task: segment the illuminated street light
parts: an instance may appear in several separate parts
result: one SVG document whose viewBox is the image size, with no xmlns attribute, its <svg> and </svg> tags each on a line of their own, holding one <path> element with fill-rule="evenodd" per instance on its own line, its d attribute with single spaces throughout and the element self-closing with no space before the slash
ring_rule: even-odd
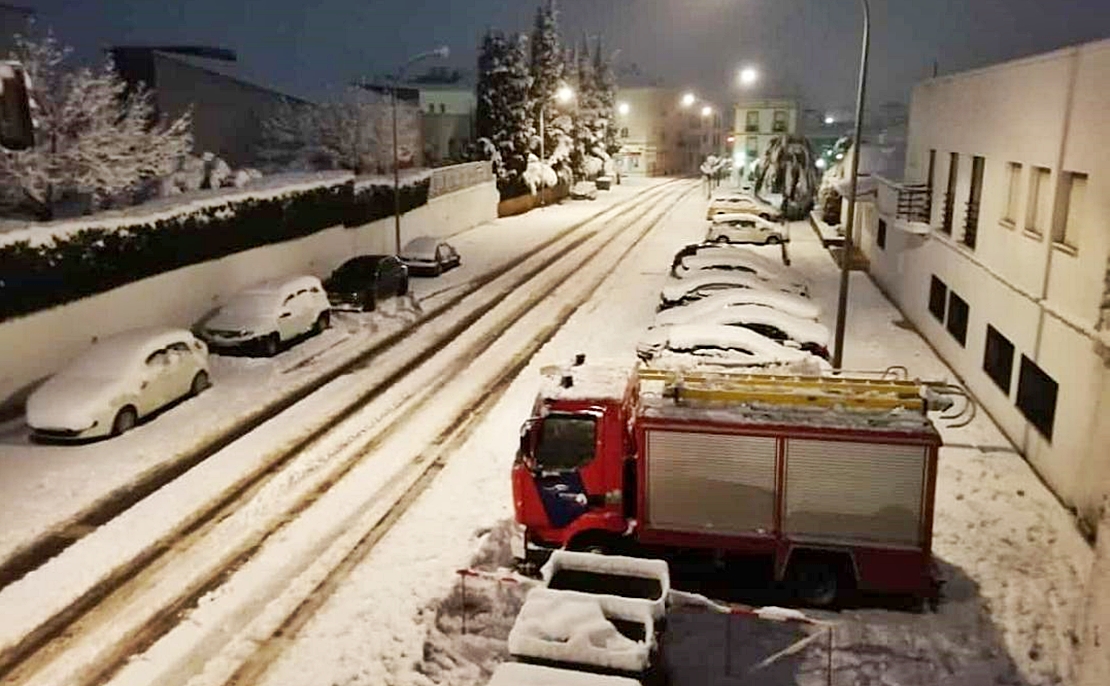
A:
<svg viewBox="0 0 1110 686">
<path fill-rule="evenodd" d="M 739 79 L 741 84 L 745 86 L 749 86 L 755 83 L 758 79 L 759 74 L 754 67 L 744 67 L 739 73 Z"/>
<path fill-rule="evenodd" d="M 630 111 L 630 105 L 626 102 L 622 102 L 618 104 L 618 110 L 619 114 L 624 115 L 628 115 Z"/>
<path fill-rule="evenodd" d="M 822 158 L 818 158 L 815 163 L 815 166 L 819 169 L 824 169 L 827 165 L 826 161 Z"/>
<path fill-rule="evenodd" d="M 560 103 L 566 103 L 573 99 L 574 95 L 574 91 L 568 86 L 565 85 L 558 88 L 555 94 L 555 99 Z"/>
<path fill-rule="evenodd" d="M 824 122 L 826 125 L 830 125 L 835 123 L 835 118 L 831 115 L 826 115 L 825 119 L 824 117 Z"/>
<path fill-rule="evenodd" d="M 696 97 L 693 93 L 689 93 L 684 94 L 681 100 L 681 105 L 684 107 L 689 107 L 693 105 L 696 101 Z"/>
<path fill-rule="evenodd" d="M 701 112 L 701 117 L 706 117 L 710 116 L 713 112 L 713 108 L 707 105 L 702 107 Z"/>
<path fill-rule="evenodd" d="M 539 109 L 539 128 L 540 150 L 540 160 L 542 164 L 546 164 L 546 153 L 544 144 L 545 140 L 545 105 L 541 103 Z M 575 96 L 574 92 L 568 85 L 561 85 L 552 96 L 557 104 L 564 104 L 570 102 Z M 543 191 L 541 187 L 540 198 L 540 203 L 541 207 L 545 205 Z"/>
</svg>

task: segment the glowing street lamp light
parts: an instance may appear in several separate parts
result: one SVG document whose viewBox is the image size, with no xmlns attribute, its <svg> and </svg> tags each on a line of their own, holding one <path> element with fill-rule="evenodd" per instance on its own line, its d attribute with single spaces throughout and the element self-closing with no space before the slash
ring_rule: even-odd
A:
<svg viewBox="0 0 1110 686">
<path fill-rule="evenodd" d="M 826 115 L 824 119 L 824 123 L 827 125 L 831 125 L 835 123 L 835 118 L 831 115 Z"/>
<path fill-rule="evenodd" d="M 739 71 L 739 79 L 741 84 L 745 86 L 752 86 L 758 79 L 759 75 L 757 70 L 753 67 L 745 67 Z"/>
<path fill-rule="evenodd" d="M 710 116 L 713 112 L 713 108 L 707 105 L 702 107 L 701 112 L 701 117 L 706 117 Z"/>
<path fill-rule="evenodd" d="M 574 98 L 574 92 L 570 87 L 565 85 L 558 88 L 555 93 L 555 98 L 557 102 L 565 104 Z"/>
<path fill-rule="evenodd" d="M 618 104 L 618 113 L 623 116 L 627 116 L 630 111 L 630 105 L 626 102 L 622 102 Z"/>
<path fill-rule="evenodd" d="M 540 160 L 542 164 L 546 164 L 545 141 L 545 105 L 541 103 L 539 109 L 539 128 L 540 150 Z M 552 96 L 557 104 L 565 104 L 574 99 L 575 95 L 573 89 L 566 85 L 561 85 Z M 540 197 L 540 205 L 544 207 L 544 196 L 542 187 L 541 186 Z"/>
<path fill-rule="evenodd" d="M 696 101 L 696 96 L 692 93 L 688 92 L 682 96 L 681 103 L 682 107 L 689 107 L 693 105 Z"/>
<path fill-rule="evenodd" d="M 827 165 L 827 164 L 824 158 L 818 158 L 815 163 L 815 166 L 819 169 L 824 169 Z"/>
</svg>

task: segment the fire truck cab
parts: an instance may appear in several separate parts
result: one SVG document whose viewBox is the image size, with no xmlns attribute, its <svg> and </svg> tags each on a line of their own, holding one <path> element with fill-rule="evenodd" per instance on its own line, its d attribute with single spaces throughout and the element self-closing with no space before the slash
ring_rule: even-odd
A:
<svg viewBox="0 0 1110 686">
<path fill-rule="evenodd" d="M 919 381 L 658 370 L 618 365 L 587 365 L 580 355 L 572 365 L 546 368 L 530 419 L 524 425 L 512 475 L 515 515 L 523 533 L 523 558 L 538 562 L 553 548 L 606 551 L 699 549 L 721 554 L 770 556 L 776 580 L 794 585 L 807 602 L 827 605 L 846 584 L 862 590 L 929 596 L 934 588 L 931 555 L 933 508 L 939 435 L 927 416 L 928 410 L 947 409 L 952 401 Z"/>
</svg>

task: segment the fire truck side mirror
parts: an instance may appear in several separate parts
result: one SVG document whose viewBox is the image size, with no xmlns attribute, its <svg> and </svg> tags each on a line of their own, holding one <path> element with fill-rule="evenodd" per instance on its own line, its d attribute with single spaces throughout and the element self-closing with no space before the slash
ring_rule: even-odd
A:
<svg viewBox="0 0 1110 686">
<path fill-rule="evenodd" d="M 12 150 L 26 150 L 34 145 L 34 126 L 32 118 L 29 93 L 26 77 L 22 65 L 15 62 L 0 62 L 0 147 Z"/>
</svg>

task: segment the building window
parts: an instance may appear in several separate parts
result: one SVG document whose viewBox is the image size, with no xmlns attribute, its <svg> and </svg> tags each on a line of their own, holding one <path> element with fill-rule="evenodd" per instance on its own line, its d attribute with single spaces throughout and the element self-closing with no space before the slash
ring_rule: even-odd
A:
<svg viewBox="0 0 1110 686">
<path fill-rule="evenodd" d="M 758 138 L 755 136 L 748 136 L 746 139 L 746 152 L 749 159 L 755 159 L 758 155 Z"/>
<path fill-rule="evenodd" d="M 624 138 L 628 138 L 629 136 L 629 129 L 626 127 L 622 127 L 620 133 L 621 137 Z"/>
<path fill-rule="evenodd" d="M 446 109 L 444 103 L 440 103 L 439 106 L 439 110 L 440 114 L 444 114 Z"/>
<path fill-rule="evenodd" d="M 953 291 L 950 291 L 948 304 L 947 329 L 949 332 L 961 346 L 965 346 L 968 321 L 969 309 L 968 304 Z"/>
<path fill-rule="evenodd" d="M 972 163 L 972 176 L 962 242 L 973 250 L 976 245 L 977 235 L 985 160 L 980 156 L 974 156 Z"/>
<path fill-rule="evenodd" d="M 1007 165 L 1007 195 L 1006 204 L 1003 213 L 1002 222 L 1011 227 L 1015 225 L 1018 215 L 1018 206 L 1020 199 L 1020 186 L 1022 167 L 1021 163 L 1009 162 Z"/>
<path fill-rule="evenodd" d="M 947 288 L 943 281 L 933 275 L 931 279 L 929 301 L 928 309 L 938 321 L 943 324 L 945 317 L 945 308 L 947 300 Z"/>
<path fill-rule="evenodd" d="M 943 213 L 941 230 L 945 233 L 951 235 L 952 231 L 952 224 L 956 190 L 957 186 L 959 161 L 959 154 L 953 151 L 950 156 L 948 175 Z"/>
<path fill-rule="evenodd" d="M 1028 421 L 1032 423 L 1047 440 L 1051 442 L 1058 389 L 1058 384 L 1037 365 L 1022 354 L 1017 395 L 1017 406 Z"/>
<path fill-rule="evenodd" d="M 880 249 L 885 249 L 887 226 L 885 219 L 880 218 L 878 221 L 877 238 L 877 244 Z"/>
<path fill-rule="evenodd" d="M 1087 174 L 1073 172 L 1065 172 L 1061 174 L 1060 185 L 1057 194 L 1053 222 L 1053 241 L 1077 250 L 1079 235 L 1083 221 L 1083 214 L 1087 184 Z"/>
<path fill-rule="evenodd" d="M 435 104 L 433 103 L 428 103 L 428 113 L 434 113 L 435 108 Z"/>
<path fill-rule="evenodd" d="M 759 130 L 760 114 L 758 110 L 750 110 L 746 112 L 746 121 L 745 132 L 758 132 Z"/>
<path fill-rule="evenodd" d="M 775 132 L 787 132 L 788 122 L 787 112 L 783 110 L 775 110 L 773 116 L 773 123 L 772 130 Z"/>
<path fill-rule="evenodd" d="M 1025 223 L 1025 230 L 1041 235 L 1048 224 L 1050 205 L 1049 201 L 1051 172 L 1048 168 L 1040 167 L 1032 167 L 1031 174 Z"/>
<path fill-rule="evenodd" d="M 1015 350 L 1013 344 L 992 326 L 988 324 L 987 328 L 983 368 L 986 373 L 1005 394 L 1009 394 L 1012 372 L 1012 366 Z"/>
</svg>

